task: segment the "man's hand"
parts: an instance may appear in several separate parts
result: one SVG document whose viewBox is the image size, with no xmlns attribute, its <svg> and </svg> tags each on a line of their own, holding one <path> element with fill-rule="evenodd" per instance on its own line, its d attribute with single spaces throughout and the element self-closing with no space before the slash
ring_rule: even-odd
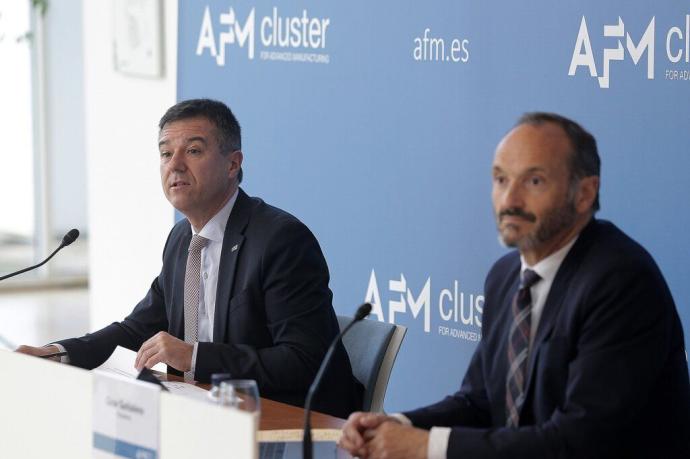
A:
<svg viewBox="0 0 690 459">
<path fill-rule="evenodd" d="M 34 356 L 41 356 L 53 353 L 59 352 L 59 350 L 56 346 L 52 345 L 41 347 L 36 347 L 24 345 L 20 345 L 15 351 L 16 352 Z M 61 357 L 53 357 L 49 360 L 59 361 Z"/>
<path fill-rule="evenodd" d="M 398 423 L 397 419 L 383 414 L 362 412 L 355 412 L 350 415 L 342 430 L 342 434 L 338 445 L 349 452 L 354 456 L 363 458 L 367 457 L 366 451 L 365 438 L 365 433 L 371 429 L 376 429 L 382 424 L 387 421 Z"/>
<path fill-rule="evenodd" d="M 403 425 L 395 418 L 383 414 L 356 412 L 351 415 L 343 428 L 341 437 L 339 441 L 339 446 L 357 457 L 369 459 L 383 458 L 387 459 L 406 458 L 425 459 L 427 455 L 429 432 L 425 430 Z"/>
<path fill-rule="evenodd" d="M 367 430 L 364 435 L 366 443 L 365 446 L 366 453 L 363 457 L 370 459 L 426 459 L 427 455 L 429 438 L 429 431 L 409 426 L 403 425 L 398 422 L 385 422 L 375 429 Z"/>
<path fill-rule="evenodd" d="M 194 346 L 170 335 L 166 332 L 159 332 L 143 343 L 137 354 L 135 365 L 136 369 L 140 371 L 145 367 L 151 368 L 158 363 L 162 362 L 180 371 L 188 371 L 191 369 L 193 350 Z"/>
</svg>

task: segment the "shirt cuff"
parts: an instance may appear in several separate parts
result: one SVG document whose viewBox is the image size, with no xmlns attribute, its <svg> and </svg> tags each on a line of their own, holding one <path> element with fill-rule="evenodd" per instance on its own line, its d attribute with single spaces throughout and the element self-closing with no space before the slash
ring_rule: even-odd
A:
<svg viewBox="0 0 690 459">
<path fill-rule="evenodd" d="M 191 367 L 190 372 L 191 372 L 193 376 L 195 373 L 197 356 L 198 344 L 200 343 L 196 342 L 194 344 L 192 357 L 191 362 Z"/>
<path fill-rule="evenodd" d="M 66 352 L 66 349 L 61 344 L 57 343 L 51 343 L 43 347 L 51 346 L 55 346 L 58 350 L 58 352 Z M 59 358 L 59 362 L 62 363 L 67 364 L 71 363 L 68 355 L 64 355 Z"/>
<path fill-rule="evenodd" d="M 451 428 L 447 427 L 432 427 L 430 431 L 428 447 L 427 448 L 427 459 L 446 459 L 449 439 L 451 431 Z M 395 413 L 390 415 L 404 425 L 412 426 L 412 421 L 401 413 Z"/>
<path fill-rule="evenodd" d="M 427 452 L 427 459 L 446 459 L 449 439 L 451 431 L 451 427 L 431 427 Z"/>
</svg>

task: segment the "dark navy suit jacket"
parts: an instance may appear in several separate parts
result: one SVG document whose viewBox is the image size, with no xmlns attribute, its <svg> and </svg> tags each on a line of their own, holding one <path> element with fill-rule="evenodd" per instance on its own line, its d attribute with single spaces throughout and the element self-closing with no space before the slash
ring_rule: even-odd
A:
<svg viewBox="0 0 690 459">
<path fill-rule="evenodd" d="M 227 372 L 234 378 L 256 379 L 262 396 L 297 405 L 303 405 L 305 396 L 330 343 L 340 330 L 332 307 L 328 268 L 316 239 L 304 224 L 291 215 L 256 198 L 250 198 L 240 189 L 225 231 L 220 262 L 212 342 L 199 342 L 195 372 L 195 380 L 208 381 L 212 373 Z M 185 219 L 174 226 L 164 248 L 162 270 L 145 297 L 125 320 L 83 337 L 60 341 L 67 351 L 72 364 L 89 369 L 100 366 L 118 345 L 137 351 L 144 341 L 161 330 L 184 340 L 184 279 L 188 246 L 191 239 L 190 223 Z M 354 378 L 346 351 L 340 343 L 313 403 L 314 409 L 342 417 L 361 406 L 362 387 Z"/>
<path fill-rule="evenodd" d="M 507 369 L 507 337 L 511 321 L 510 302 L 516 291 L 521 264 L 518 252 L 507 254 L 493 266 L 486 280 L 482 339 L 472 359 L 459 391 L 436 404 L 404 414 L 418 427 L 451 426 L 448 457 L 469 458 L 690 458 L 690 389 L 682 328 L 671 294 L 655 262 L 645 250 L 611 223 L 593 219 L 582 232 L 559 268 L 546 301 L 530 355 L 526 385 L 527 397 L 522 409 L 519 428 L 506 428 L 505 388 Z"/>
</svg>

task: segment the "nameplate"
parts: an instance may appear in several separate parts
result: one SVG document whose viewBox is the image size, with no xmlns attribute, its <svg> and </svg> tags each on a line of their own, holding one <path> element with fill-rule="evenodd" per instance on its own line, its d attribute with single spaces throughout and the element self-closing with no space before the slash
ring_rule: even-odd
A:
<svg viewBox="0 0 690 459">
<path fill-rule="evenodd" d="M 101 372 L 95 369 L 93 384 L 92 458 L 158 459 L 159 455 L 160 391 L 158 386 L 111 373 Z"/>
</svg>

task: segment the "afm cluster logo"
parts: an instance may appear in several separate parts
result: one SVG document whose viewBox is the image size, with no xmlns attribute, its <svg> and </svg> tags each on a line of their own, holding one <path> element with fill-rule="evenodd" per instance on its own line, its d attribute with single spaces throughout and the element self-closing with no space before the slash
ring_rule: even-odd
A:
<svg viewBox="0 0 690 459">
<path fill-rule="evenodd" d="M 421 327 L 426 334 L 431 333 L 433 320 L 436 333 L 441 336 L 475 342 L 479 341 L 481 337 L 481 324 L 484 302 L 484 296 L 480 294 L 470 293 L 460 290 L 460 283 L 456 280 L 436 291 L 432 290 L 432 280 L 429 276 L 420 291 L 412 290 L 405 275 L 401 273 L 399 278 L 389 280 L 381 285 L 387 285 L 388 289 L 381 288 L 374 271 L 372 268 L 364 301 L 372 304 L 372 315 L 382 322 L 398 323 L 398 316 L 407 316 L 407 321 L 420 317 Z M 381 301 L 387 298 L 387 302 Z"/>
<path fill-rule="evenodd" d="M 646 54 L 647 79 L 651 80 L 655 78 L 656 36 L 656 17 L 652 17 L 645 30 L 636 42 L 630 33 L 626 33 L 624 20 L 619 16 L 617 24 L 603 25 L 603 36 L 609 38 L 617 38 L 617 47 L 603 49 L 603 61 L 597 69 L 586 19 L 584 15 L 581 21 L 570 64 L 568 75 L 573 77 L 581 66 L 588 70 L 591 77 L 597 77 L 600 88 L 609 88 L 612 61 L 624 61 L 627 52 L 636 66 Z M 684 30 L 680 26 L 674 25 L 665 30 L 665 56 L 669 64 L 665 71 L 665 79 L 669 80 L 690 81 L 690 70 L 677 67 L 681 65 L 690 63 L 690 15 L 685 15 Z M 625 48 L 621 41 L 625 37 Z"/>
<path fill-rule="evenodd" d="M 265 60 L 322 63 L 329 63 L 331 57 L 325 53 L 330 19 L 311 17 L 306 9 L 302 10 L 302 14 L 297 16 L 282 15 L 276 6 L 272 8 L 271 14 L 260 16 L 258 20 L 256 11 L 253 7 L 244 19 L 240 18 L 232 7 L 219 13 L 215 24 L 210 8 L 206 5 L 200 28 L 196 51 L 196 55 L 200 56 L 206 53 L 215 60 L 218 66 L 226 66 L 226 46 L 231 45 L 246 49 L 248 59 L 254 60 L 256 47 L 260 47 L 260 59 Z M 218 34 L 216 39 L 216 29 Z"/>
</svg>

